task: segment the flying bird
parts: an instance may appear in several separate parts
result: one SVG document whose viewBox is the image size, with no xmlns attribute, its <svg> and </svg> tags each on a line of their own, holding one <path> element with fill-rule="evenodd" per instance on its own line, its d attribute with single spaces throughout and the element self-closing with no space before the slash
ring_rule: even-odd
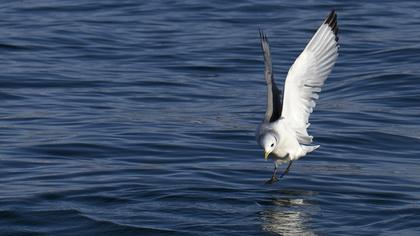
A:
<svg viewBox="0 0 420 236">
<path fill-rule="evenodd" d="M 310 124 L 308 120 L 316 104 L 315 101 L 319 98 L 318 94 L 331 71 L 335 63 L 338 56 L 338 35 L 337 15 L 333 10 L 318 29 L 303 51 L 297 58 L 289 70 L 283 86 L 283 93 L 277 86 L 274 79 L 269 44 L 267 36 L 260 30 L 260 40 L 265 63 L 264 75 L 267 86 L 267 104 L 265 116 L 263 122 L 258 126 L 256 134 L 257 141 L 264 150 L 264 156 L 266 161 L 270 157 L 274 162 L 274 170 L 271 179 L 266 182 L 270 184 L 278 181 L 277 172 L 279 164 L 284 163 L 289 163 L 287 167 L 280 178 L 287 174 L 293 162 L 318 148 L 320 145 L 311 145 L 313 137 L 309 135 L 307 130 Z"/>
</svg>

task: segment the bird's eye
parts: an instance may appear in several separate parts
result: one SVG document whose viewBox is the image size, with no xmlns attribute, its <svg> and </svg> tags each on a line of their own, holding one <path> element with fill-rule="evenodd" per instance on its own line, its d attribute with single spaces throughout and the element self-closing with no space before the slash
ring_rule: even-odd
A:
<svg viewBox="0 0 420 236">
<path fill-rule="evenodd" d="M 274 144 L 275 143 L 271 144 L 271 147 L 275 146 L 274 145 Z"/>
</svg>

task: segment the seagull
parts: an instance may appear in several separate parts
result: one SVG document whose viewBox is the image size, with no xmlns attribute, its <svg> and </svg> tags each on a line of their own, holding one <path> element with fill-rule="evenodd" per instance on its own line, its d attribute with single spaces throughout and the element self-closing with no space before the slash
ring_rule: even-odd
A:
<svg viewBox="0 0 420 236">
<path fill-rule="evenodd" d="M 272 177 L 265 183 L 270 184 L 278 181 L 277 174 L 278 166 L 282 163 L 289 163 L 287 167 L 280 178 L 287 174 L 293 162 L 318 148 L 320 145 L 311 145 L 313 137 L 309 135 L 307 129 L 310 124 L 308 120 L 316 104 L 315 101 L 319 98 L 318 94 L 331 71 L 335 63 L 338 56 L 338 35 L 337 16 L 334 10 L 331 12 L 316 32 L 303 51 L 297 58 L 294 63 L 290 68 L 284 83 L 283 93 L 276 85 L 273 74 L 271 57 L 268 39 L 266 35 L 260 30 L 260 40 L 265 63 L 264 75 L 267 86 L 267 105 L 264 119 L 257 129 L 256 134 L 257 142 L 264 150 L 264 156 L 267 161 L 270 157 L 274 162 L 274 169 Z"/>
</svg>

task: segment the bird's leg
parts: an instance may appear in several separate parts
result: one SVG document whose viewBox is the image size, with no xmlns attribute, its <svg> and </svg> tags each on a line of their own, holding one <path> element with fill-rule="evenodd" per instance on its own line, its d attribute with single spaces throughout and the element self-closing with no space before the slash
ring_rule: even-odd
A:
<svg viewBox="0 0 420 236">
<path fill-rule="evenodd" d="M 272 184 L 278 181 L 279 181 L 276 175 L 277 175 L 278 165 L 276 161 L 274 161 L 274 165 L 275 165 L 274 169 L 273 174 L 270 180 L 266 181 L 266 184 Z"/>
<path fill-rule="evenodd" d="M 292 159 L 289 163 L 289 164 L 285 171 L 281 174 L 280 178 L 282 178 L 288 173 L 291 166 L 293 162 Z"/>
</svg>

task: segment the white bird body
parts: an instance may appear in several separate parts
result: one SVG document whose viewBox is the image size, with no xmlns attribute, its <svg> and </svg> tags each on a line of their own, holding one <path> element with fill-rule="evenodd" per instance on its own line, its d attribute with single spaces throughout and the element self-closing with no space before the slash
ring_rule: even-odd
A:
<svg viewBox="0 0 420 236">
<path fill-rule="evenodd" d="M 285 119 L 280 119 L 268 124 L 261 124 L 257 130 L 259 132 L 258 136 L 264 135 L 265 133 L 272 132 L 277 135 L 277 139 L 278 141 L 275 149 L 271 153 L 271 158 L 279 164 L 286 162 L 292 161 L 296 160 L 305 155 L 309 152 L 319 147 L 320 146 L 307 146 L 301 145 L 298 141 L 296 134 L 290 127 Z"/>
<path fill-rule="evenodd" d="M 313 137 L 308 134 L 307 129 L 310 125 L 309 121 L 309 117 L 313 110 L 319 97 L 318 93 L 320 92 L 323 85 L 334 65 L 338 55 L 338 39 L 337 34 L 338 30 L 336 13 L 333 10 L 316 32 L 303 51 L 297 58 L 289 70 L 284 83 L 283 95 L 275 83 L 272 68 L 271 54 L 267 37 L 260 30 L 261 46 L 263 51 L 265 67 L 264 73 L 268 91 L 267 96 L 267 108 L 264 120 L 258 127 L 256 132 L 257 142 L 263 147 L 265 154 L 265 158 L 271 157 L 275 163 L 275 170 L 271 182 L 277 181 L 276 175 L 277 165 L 284 162 L 291 162 L 285 172 L 287 173 L 292 162 L 313 151 L 319 147 L 319 145 L 311 145 Z"/>
</svg>

